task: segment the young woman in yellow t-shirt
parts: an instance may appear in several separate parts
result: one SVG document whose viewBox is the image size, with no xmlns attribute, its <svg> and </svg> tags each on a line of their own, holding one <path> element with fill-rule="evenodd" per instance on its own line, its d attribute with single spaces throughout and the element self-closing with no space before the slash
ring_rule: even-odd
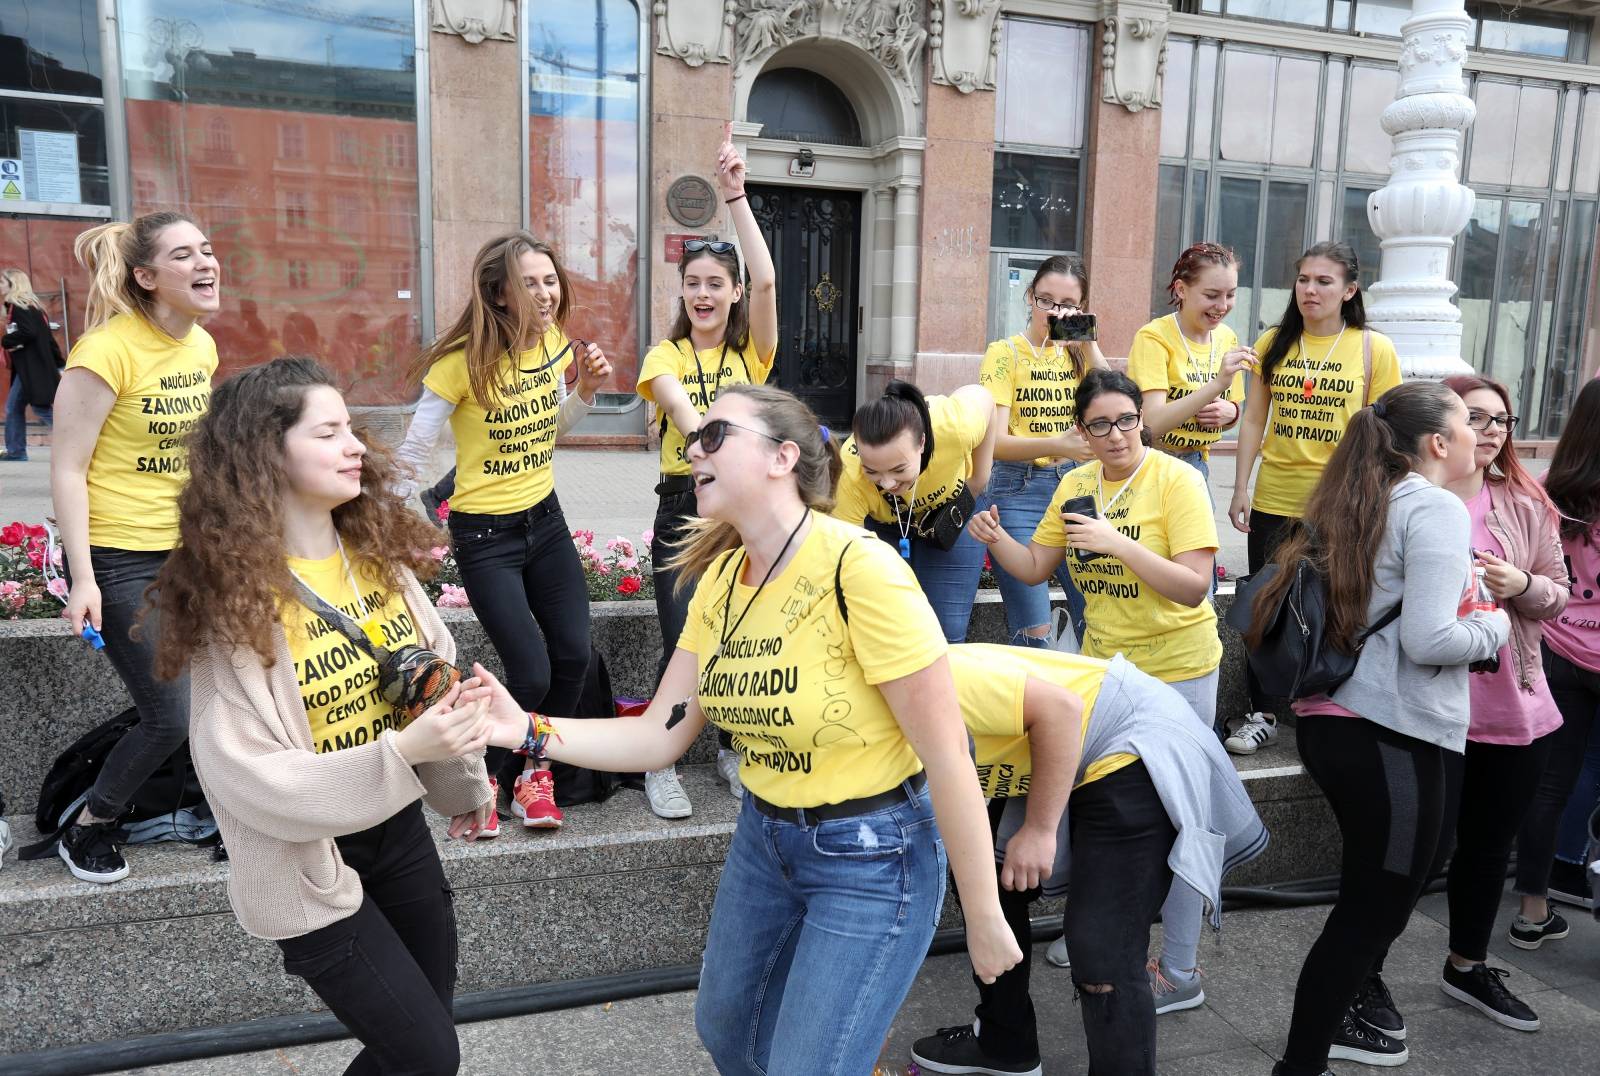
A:
<svg viewBox="0 0 1600 1076">
<path fill-rule="evenodd" d="M 1145 424 L 1156 447 L 1196 467 L 1209 480 L 1209 451 L 1226 429 L 1239 420 L 1244 394 L 1237 375 L 1250 367 L 1255 353 L 1242 345 L 1224 321 L 1235 305 L 1238 283 L 1238 260 L 1232 249 L 1211 243 L 1198 243 L 1186 249 L 1174 264 L 1169 287 L 1174 313 L 1150 321 L 1137 332 L 1129 351 L 1128 374 L 1142 392 Z"/>
<path fill-rule="evenodd" d="M 659 498 L 650 541 L 655 598 L 663 646 L 656 679 L 658 684 L 675 649 L 687 609 L 688 592 L 668 562 L 695 514 L 693 481 L 689 471 L 686 436 L 695 430 L 722 389 L 739 383 L 764 384 L 772 373 L 778 342 L 775 268 L 745 192 L 746 165 L 734 147 L 730 122 L 719 153 L 716 171 L 720 195 L 731 216 L 739 242 L 735 244 L 697 239 L 685 241 L 679 263 L 680 293 L 669 336 L 646 354 L 638 377 L 637 394 L 656 406 L 661 440 Z M 673 767 L 645 777 L 646 795 L 653 811 L 663 818 L 686 818 L 693 809 Z M 718 771 L 736 797 L 742 795 L 737 760 L 725 733 L 719 733 Z M 746 275 L 739 270 L 742 253 Z"/>
<path fill-rule="evenodd" d="M 1258 360 L 1240 427 L 1234 489 L 1228 512 L 1233 528 L 1246 533 L 1249 571 L 1254 574 L 1270 561 L 1289 524 L 1302 515 L 1306 502 L 1356 412 L 1402 381 L 1397 356 L 1388 338 L 1367 328 L 1356 253 L 1346 242 L 1322 242 L 1308 249 L 1298 262 L 1292 302 L 1288 303 L 1278 325 L 1264 333 L 1254 345 Z M 1247 755 L 1276 739 L 1276 718 L 1252 671 L 1246 669 L 1252 711 L 1227 740 L 1228 750 Z M 1251 479 L 1259 455 L 1261 463 L 1252 494 Z"/>
<path fill-rule="evenodd" d="M 350 1072 L 456 1072 L 459 1050 L 451 1009 L 456 978 L 456 927 L 450 892 L 420 801 L 448 817 L 451 837 L 475 838 L 494 811 L 481 757 L 489 726 L 482 701 L 459 704 L 459 686 L 413 720 L 383 693 L 377 661 L 311 606 L 331 605 L 391 648 L 418 644 L 454 661 L 454 643 L 413 574 L 435 568 L 427 551 L 437 534 L 390 489 L 395 467 L 379 444 L 365 442 L 327 372 L 308 358 L 284 358 L 242 372 L 217 387 L 213 409 L 191 437 L 192 478 L 180 501 L 181 541 L 159 576 L 160 673 L 172 677 L 193 666 L 195 768 L 229 851 L 229 900 L 244 931 L 277 944 L 287 972 L 301 978 L 364 1046 Z"/>
<path fill-rule="evenodd" d="M 676 562 L 687 578 L 698 578 L 684 630 L 655 699 L 637 722 L 555 719 L 547 739 L 542 718 L 529 749 L 578 765 L 620 771 L 653 770 L 677 760 L 709 720 L 732 732 L 746 792 L 713 909 L 696 1006 L 697 1027 L 718 1071 L 818 1076 L 858 1076 L 871 1070 L 892 1021 L 925 956 L 942 903 L 947 859 L 964 899 L 970 956 L 977 976 L 990 982 L 1022 956 L 998 905 L 991 839 L 939 627 L 908 565 L 886 544 L 828 515 L 839 458 L 811 411 L 793 396 L 770 386 L 726 387 L 688 441 L 700 516 Z M 488 676 L 497 745 L 523 744 L 533 722 Z"/>
<path fill-rule="evenodd" d="M 1024 294 L 1030 316 L 1025 331 L 988 345 L 981 367 L 980 381 L 993 397 L 997 432 L 993 465 L 986 503 L 998 507 L 1003 528 L 1020 539 L 1033 533 L 1061 477 L 1093 455 L 1073 419 L 1072 393 L 1087 370 L 1107 365 L 1096 341 L 1064 345 L 1049 341 L 1050 323 L 1058 316 L 1085 312 L 1089 287 L 1086 269 L 1078 260 L 1058 255 L 1042 261 Z M 1013 644 L 1046 647 L 1050 628 L 1050 603 L 1047 583 L 1025 584 L 997 564 L 995 571 Z M 1082 635 L 1083 599 L 1064 571 L 1056 577 L 1064 589 L 1075 633 Z"/>
<path fill-rule="evenodd" d="M 965 530 L 991 471 L 996 426 L 990 394 L 979 385 L 962 386 L 947 396 L 926 397 L 911 383 L 894 379 L 881 397 L 859 407 L 853 419 L 853 433 L 841 450 L 843 462 L 833 515 L 849 523 L 866 527 L 891 544 L 913 570 L 950 643 L 964 642 L 982 569 L 983 549 Z"/>
<path fill-rule="evenodd" d="M 215 344 L 198 322 L 220 309 L 219 263 L 203 231 L 182 213 L 162 212 L 88 229 L 74 242 L 75 257 L 91 273 L 85 331 L 73 348 L 56 396 L 51 471 L 52 495 L 71 583 L 64 614 L 79 634 L 90 624 L 103 637 L 106 652 L 138 709 L 140 720 L 110 751 L 83 808 L 61 836 L 59 853 L 77 879 L 105 883 L 125 878 L 129 868 L 119 849 L 116 821 L 143 782 L 181 746 L 188 734 L 189 694 L 187 681 L 159 682 L 153 674 L 155 625 L 136 636 L 131 630 L 145 601 L 144 596 L 178 539 L 178 495 L 187 475 L 183 437 L 205 412 L 218 359 Z"/>
<path fill-rule="evenodd" d="M 506 672 L 508 689 L 526 708 L 569 714 L 576 706 L 590 662 L 589 599 L 584 574 L 554 487 L 553 464 L 556 437 L 585 415 L 612 368 L 597 344 L 569 339 L 562 328 L 572 306 L 572 290 L 553 248 L 525 232 L 514 232 L 487 242 L 473 260 L 471 298 L 455 322 L 417 359 L 424 388 L 405 441 L 396 455 L 414 474 L 426 466 L 439 433 L 448 421 L 456 443 L 456 464 L 448 525 L 466 593 Z M 528 828 L 559 828 L 564 822 L 549 769 L 530 760 L 512 788 L 512 810 Z M 494 749 L 487 760 L 491 778 L 497 785 L 509 753 Z M 568 393 L 565 377 L 573 369 L 576 391 Z"/>
</svg>

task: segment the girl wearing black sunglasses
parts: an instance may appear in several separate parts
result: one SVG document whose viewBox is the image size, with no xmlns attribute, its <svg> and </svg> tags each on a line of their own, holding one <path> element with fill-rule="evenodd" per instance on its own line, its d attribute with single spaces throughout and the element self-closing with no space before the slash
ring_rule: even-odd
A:
<svg viewBox="0 0 1600 1076">
<path fill-rule="evenodd" d="M 701 239 L 687 240 L 678 266 L 682 291 L 669 335 L 646 354 L 638 379 L 637 393 L 656 406 L 661 442 L 659 497 L 651 544 L 656 603 L 664 643 L 657 678 L 663 675 L 684 623 L 688 597 L 675 571 L 666 565 L 696 509 L 686 449 L 703 416 L 724 388 L 737 384 L 765 384 L 773 370 L 778 334 L 774 263 L 745 194 L 746 165 L 733 144 L 731 122 L 725 126 L 716 169 L 719 191 L 733 222 L 740 243 Z M 654 813 L 665 818 L 687 817 L 693 808 L 673 768 L 646 775 L 646 796 Z M 735 797 L 742 795 L 737 759 L 723 733 L 716 767 Z M 740 273 L 739 248 L 743 249 L 747 280 Z"/>
</svg>

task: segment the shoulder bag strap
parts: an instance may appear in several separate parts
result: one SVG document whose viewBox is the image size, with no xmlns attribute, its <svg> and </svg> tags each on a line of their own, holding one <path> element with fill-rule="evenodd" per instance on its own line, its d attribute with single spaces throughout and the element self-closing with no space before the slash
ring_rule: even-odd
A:
<svg viewBox="0 0 1600 1076">
<path fill-rule="evenodd" d="M 1398 618 L 1402 610 L 1403 600 L 1396 603 L 1382 616 L 1373 624 L 1364 631 L 1357 642 L 1358 649 L 1370 637 L 1387 626 Z"/>
<path fill-rule="evenodd" d="M 834 578 L 835 587 L 834 591 L 836 602 L 843 622 L 847 627 L 849 618 L 848 607 L 842 581 L 842 566 L 845 555 L 853 542 L 846 542 L 840 553 L 836 566 Z"/>
<path fill-rule="evenodd" d="M 1369 329 L 1362 329 L 1363 371 L 1364 376 L 1363 385 L 1363 408 L 1371 403 L 1370 390 L 1372 375 L 1371 334 Z"/>
<path fill-rule="evenodd" d="M 297 577 L 295 583 L 297 596 L 303 605 L 320 616 L 332 627 L 381 665 L 389 659 L 392 654 L 386 648 L 373 643 L 359 625 L 341 611 L 330 604 Z"/>
</svg>

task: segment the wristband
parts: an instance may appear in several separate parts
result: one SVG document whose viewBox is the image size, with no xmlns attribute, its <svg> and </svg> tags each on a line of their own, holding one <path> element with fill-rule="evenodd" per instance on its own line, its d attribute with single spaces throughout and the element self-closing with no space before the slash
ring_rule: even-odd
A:
<svg viewBox="0 0 1600 1076">
<path fill-rule="evenodd" d="M 1513 597 L 1520 597 L 1525 595 L 1531 588 L 1533 577 L 1531 572 L 1524 570 L 1525 578 L 1525 587 Z"/>
<path fill-rule="evenodd" d="M 528 712 L 529 730 L 522 745 L 515 751 L 541 762 L 547 759 L 546 744 L 553 734 L 559 742 L 560 736 L 546 717 L 535 712 Z"/>
<path fill-rule="evenodd" d="M 741 193 L 731 198 L 725 199 L 725 205 L 730 205 L 739 200 L 747 198 L 745 193 Z"/>
</svg>

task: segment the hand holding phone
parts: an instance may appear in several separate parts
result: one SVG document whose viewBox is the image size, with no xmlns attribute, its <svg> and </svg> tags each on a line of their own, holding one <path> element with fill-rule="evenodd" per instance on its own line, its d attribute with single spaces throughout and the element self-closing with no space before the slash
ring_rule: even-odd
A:
<svg viewBox="0 0 1600 1076">
<path fill-rule="evenodd" d="M 1062 515 L 1075 514 L 1093 519 L 1098 518 L 1098 514 L 1094 496 L 1084 495 L 1065 499 L 1061 506 Z M 1075 547 L 1072 551 L 1080 562 L 1086 562 L 1100 557 L 1105 554 Z"/>
</svg>

